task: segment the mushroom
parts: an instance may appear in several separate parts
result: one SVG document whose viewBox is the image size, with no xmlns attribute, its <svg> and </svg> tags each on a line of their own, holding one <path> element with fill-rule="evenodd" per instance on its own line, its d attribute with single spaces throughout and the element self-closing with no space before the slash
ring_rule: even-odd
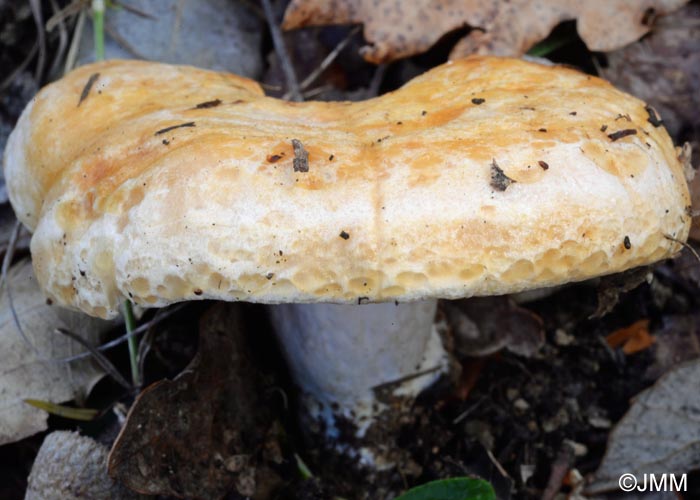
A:
<svg viewBox="0 0 700 500">
<path fill-rule="evenodd" d="M 104 318 L 115 316 L 124 297 L 144 307 L 160 307 L 183 300 L 211 299 L 268 303 L 276 331 L 302 395 L 307 422 L 315 423 L 330 445 L 376 468 L 391 462 L 389 449 L 371 443 L 398 426 L 395 415 L 446 370 L 447 355 L 433 324 L 437 300 L 519 292 L 615 273 L 677 254 L 689 231 L 689 196 L 681 165 L 665 128 L 651 120 L 647 106 L 604 81 L 569 69 L 495 57 L 473 57 L 434 68 L 396 91 L 364 102 L 292 103 L 266 97 L 258 84 L 245 78 L 186 67 L 134 61 L 110 61 L 83 67 L 43 89 L 25 110 L 7 145 L 5 169 L 10 198 L 19 218 L 34 233 L 31 248 L 37 278 L 52 302 Z"/>
</svg>

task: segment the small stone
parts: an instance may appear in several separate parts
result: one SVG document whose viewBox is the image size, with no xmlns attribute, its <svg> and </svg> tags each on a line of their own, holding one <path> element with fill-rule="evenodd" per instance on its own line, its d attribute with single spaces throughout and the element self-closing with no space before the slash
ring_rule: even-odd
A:
<svg viewBox="0 0 700 500">
<path fill-rule="evenodd" d="M 559 328 L 555 330 L 555 337 L 554 339 L 556 344 L 560 346 L 567 346 L 571 345 L 574 341 L 575 337 L 567 333 L 564 329 Z"/>
<path fill-rule="evenodd" d="M 564 443 L 571 447 L 576 457 L 582 457 L 588 454 L 588 448 L 584 444 L 580 443 L 571 440 L 565 439 Z"/>
<path fill-rule="evenodd" d="M 588 422 L 592 427 L 600 429 L 608 429 L 612 427 L 612 424 L 610 420 L 606 418 L 597 416 L 593 416 L 588 418 Z"/>
<path fill-rule="evenodd" d="M 249 455 L 243 454 L 229 456 L 224 462 L 224 466 L 228 471 L 233 472 L 237 472 L 247 465 L 249 461 Z"/>
<path fill-rule="evenodd" d="M 529 409 L 530 405 L 522 398 L 517 398 L 513 403 L 514 408 L 521 411 L 525 411 Z"/>
</svg>

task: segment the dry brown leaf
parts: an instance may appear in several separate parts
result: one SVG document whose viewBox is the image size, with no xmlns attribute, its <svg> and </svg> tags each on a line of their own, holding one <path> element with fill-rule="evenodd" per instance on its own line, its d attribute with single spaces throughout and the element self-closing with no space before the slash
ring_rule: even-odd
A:
<svg viewBox="0 0 700 500">
<path fill-rule="evenodd" d="M 628 355 L 645 350 L 655 343 L 655 338 L 649 332 L 649 319 L 642 319 L 627 327 L 621 328 L 608 335 L 606 338 L 608 345 L 613 348 L 622 347 L 622 351 Z"/>
<path fill-rule="evenodd" d="M 219 498 L 233 487 L 243 496 L 252 496 L 257 489 L 256 478 L 260 455 L 269 437 L 272 420 L 269 403 L 264 400 L 265 391 L 259 370 L 255 365 L 241 323 L 238 305 L 222 303 L 213 307 L 201 320 L 198 354 L 187 368 L 173 381 L 160 381 L 146 388 L 139 396 L 130 410 L 127 420 L 109 455 L 109 474 L 131 489 L 146 494 L 160 494 L 191 498 Z"/>
<path fill-rule="evenodd" d="M 398 0 L 293 0 L 287 9 L 283 23 L 284 29 L 333 24 L 364 24 L 365 39 L 371 44 L 362 49 L 362 54 L 369 62 L 380 63 L 424 52 L 448 32 L 467 26 L 475 28 L 453 50 L 451 58 L 461 58 L 473 53 L 518 56 L 547 36 L 554 27 L 562 21 L 576 19 L 580 36 L 591 50 L 608 51 L 619 48 L 638 39 L 649 31 L 655 17 L 668 13 L 684 5 L 688 0 L 536 0 L 416 0 L 409 2 Z"/>
<path fill-rule="evenodd" d="M 441 302 L 441 309 L 454 336 L 455 349 L 460 357 L 485 356 L 496 352 L 503 348 L 522 356 L 531 357 L 544 345 L 544 333 L 542 319 L 531 311 L 519 306 L 507 296 L 491 296 Z"/>
<path fill-rule="evenodd" d="M 36 399 L 59 403 L 73 399 L 77 396 L 86 394 L 103 373 L 90 359 L 69 363 L 58 363 L 48 360 L 72 355 L 85 351 L 80 345 L 65 336 L 55 332 L 55 328 L 64 328 L 80 335 L 93 344 L 97 344 L 101 334 L 114 327 L 115 323 L 91 318 L 86 315 L 48 306 L 37 284 L 29 261 L 23 261 L 10 270 L 9 277 L 14 306 L 28 340 L 35 346 L 39 356 L 25 343 L 15 325 L 5 292 L 0 303 L 0 445 L 18 440 L 46 429 L 47 413 L 25 403 L 23 399 Z"/>
</svg>

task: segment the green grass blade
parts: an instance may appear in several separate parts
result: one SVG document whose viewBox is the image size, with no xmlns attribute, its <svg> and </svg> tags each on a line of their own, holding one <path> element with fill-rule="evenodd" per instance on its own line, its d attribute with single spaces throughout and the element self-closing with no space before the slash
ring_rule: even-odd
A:
<svg viewBox="0 0 700 500">
<path fill-rule="evenodd" d="M 56 404 L 46 401 L 33 399 L 24 399 L 25 403 L 54 415 L 74 420 L 87 421 L 93 420 L 99 413 L 99 411 L 95 409 L 79 408 L 70 407 Z"/>
<path fill-rule="evenodd" d="M 433 481 L 414 488 L 399 496 L 394 500 L 497 500 L 492 486 L 484 480 L 472 478 L 451 478 L 441 480 Z"/>
</svg>

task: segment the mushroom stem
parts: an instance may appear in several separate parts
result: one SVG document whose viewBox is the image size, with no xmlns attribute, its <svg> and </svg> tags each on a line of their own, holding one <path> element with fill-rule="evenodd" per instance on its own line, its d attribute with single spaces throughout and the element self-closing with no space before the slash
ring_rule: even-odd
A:
<svg viewBox="0 0 700 500">
<path fill-rule="evenodd" d="M 382 427 L 386 430 L 387 422 L 399 417 L 401 412 L 394 411 L 398 400 L 404 408 L 424 389 L 433 383 L 447 369 L 447 356 L 433 323 L 437 305 L 436 299 L 410 303 L 388 303 L 357 305 L 313 304 L 284 304 L 271 307 L 272 322 L 296 383 L 302 391 L 302 411 L 328 442 L 342 451 L 359 457 L 366 465 L 376 466 L 376 451 L 353 446 L 364 441 L 373 425 L 382 420 Z M 354 424 L 354 432 L 347 434 L 348 423 Z"/>
</svg>

